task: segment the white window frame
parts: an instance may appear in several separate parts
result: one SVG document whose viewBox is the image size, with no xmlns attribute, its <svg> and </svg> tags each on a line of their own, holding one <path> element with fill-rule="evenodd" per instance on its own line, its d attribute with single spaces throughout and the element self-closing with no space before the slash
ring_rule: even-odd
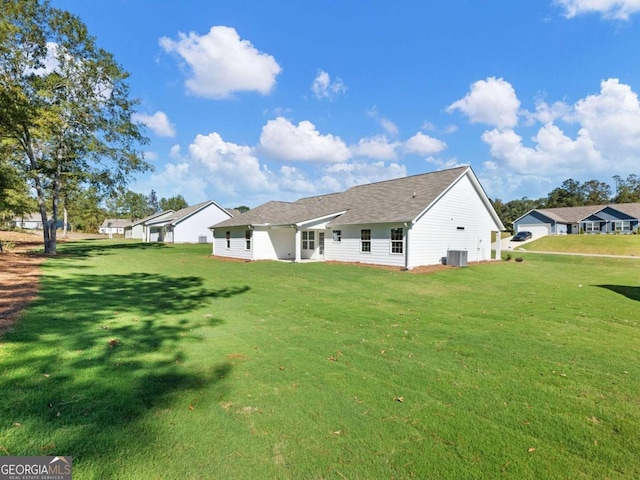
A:
<svg viewBox="0 0 640 480">
<path fill-rule="evenodd" d="M 315 231 L 309 230 L 311 231 L 303 231 L 302 234 L 302 249 L 305 250 L 315 250 Z"/>
<path fill-rule="evenodd" d="M 252 230 L 250 229 L 246 229 L 245 232 L 245 250 L 251 250 L 252 236 Z"/>
<path fill-rule="evenodd" d="M 332 233 L 333 242 L 341 242 L 342 233 L 341 230 L 333 230 Z"/>
<path fill-rule="evenodd" d="M 623 220 L 619 221 L 615 221 L 614 224 L 614 231 L 618 232 L 625 231 L 630 231 L 631 229 L 631 222 L 628 220 Z"/>
<path fill-rule="evenodd" d="M 226 249 L 230 249 L 231 247 L 231 233 L 230 231 L 226 231 L 225 233 Z"/>
<path fill-rule="evenodd" d="M 600 222 L 598 221 L 586 221 L 584 224 L 584 231 L 587 232 L 600 232 Z"/>
<path fill-rule="evenodd" d="M 361 253 L 365 253 L 370 254 L 371 252 L 371 229 L 361 229 L 360 250 Z"/>
<path fill-rule="evenodd" d="M 390 254 L 395 255 L 403 255 L 404 251 L 404 229 L 401 227 L 397 228 L 392 228 L 390 231 Z M 397 235 L 399 232 L 399 239 Z M 395 233 L 395 238 L 393 237 Z"/>
</svg>

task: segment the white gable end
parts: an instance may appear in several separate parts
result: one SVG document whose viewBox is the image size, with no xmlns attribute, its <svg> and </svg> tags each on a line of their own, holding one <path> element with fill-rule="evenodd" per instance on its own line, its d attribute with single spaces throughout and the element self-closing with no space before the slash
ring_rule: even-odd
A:
<svg viewBox="0 0 640 480">
<path fill-rule="evenodd" d="M 408 251 L 408 268 L 420 265 L 428 265 L 440 263 L 443 257 L 447 256 L 448 250 L 467 250 L 467 259 L 471 262 L 487 260 L 491 259 L 491 232 L 500 230 L 482 200 L 468 175 L 464 175 L 418 219 L 409 232 L 410 243 Z"/>
</svg>

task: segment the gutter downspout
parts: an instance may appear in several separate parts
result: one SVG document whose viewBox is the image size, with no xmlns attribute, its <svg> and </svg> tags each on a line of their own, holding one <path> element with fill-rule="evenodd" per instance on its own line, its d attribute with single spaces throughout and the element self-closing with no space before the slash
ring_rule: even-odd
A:
<svg viewBox="0 0 640 480">
<path fill-rule="evenodd" d="M 412 267 L 409 257 L 410 251 L 410 237 L 411 237 L 410 233 L 413 226 L 413 222 L 405 222 L 404 224 L 406 231 L 404 242 L 405 252 L 405 269 L 409 271 Z"/>
</svg>

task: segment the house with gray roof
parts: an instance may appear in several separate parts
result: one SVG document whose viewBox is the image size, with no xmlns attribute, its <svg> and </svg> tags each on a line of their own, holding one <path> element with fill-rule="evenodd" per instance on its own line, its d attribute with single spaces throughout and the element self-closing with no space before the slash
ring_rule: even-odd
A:
<svg viewBox="0 0 640 480">
<path fill-rule="evenodd" d="M 107 218 L 102 223 L 98 230 L 100 234 L 106 234 L 111 235 L 115 234 L 119 235 L 123 235 L 125 226 L 130 223 L 128 219 Z"/>
<path fill-rule="evenodd" d="M 162 217 L 167 217 L 175 212 L 172 210 L 165 210 L 167 211 L 158 212 L 138 220 L 134 220 L 127 224 L 124 228 L 124 232 L 125 238 L 134 239 L 145 239 L 146 237 L 147 222 L 152 221 L 150 220 L 158 219 Z"/>
<path fill-rule="evenodd" d="M 176 211 L 170 211 L 144 222 L 145 230 L 144 241 L 149 242 L 182 243 L 210 243 L 214 240 L 209 226 L 232 217 L 231 213 L 211 200 Z"/>
<path fill-rule="evenodd" d="M 491 234 L 503 231 L 504 227 L 470 166 L 451 169 L 353 187 L 343 192 L 300 199 L 294 202 L 272 201 L 211 226 L 213 233 L 213 252 L 215 256 L 254 260 L 306 260 L 355 262 L 394 266 L 410 269 L 418 266 L 442 263 L 451 251 L 464 253 L 465 259 L 470 262 L 492 259 Z M 500 258 L 499 247 L 495 258 Z"/>
<path fill-rule="evenodd" d="M 640 225 L 640 203 L 628 203 L 626 204 L 617 204 L 539 209 L 531 210 L 513 222 L 515 231 L 531 231 L 534 238 L 546 235 L 561 234 L 573 234 L 586 233 L 590 234 L 603 233 L 614 233 L 627 234 L 635 232 Z"/>
</svg>

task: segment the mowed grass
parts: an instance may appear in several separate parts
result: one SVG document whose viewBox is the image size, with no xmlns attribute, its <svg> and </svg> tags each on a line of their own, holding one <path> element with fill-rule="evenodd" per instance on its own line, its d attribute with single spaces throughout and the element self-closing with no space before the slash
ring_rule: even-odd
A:
<svg viewBox="0 0 640 480">
<path fill-rule="evenodd" d="M 84 479 L 269 478 L 287 479 L 470 478 L 640 478 L 640 260 L 522 254 L 523 262 L 493 262 L 426 275 L 348 265 L 264 262 L 244 263 L 211 259 L 208 245 L 167 246 L 132 243 L 87 242 L 62 246 L 60 256 L 47 261 L 39 297 L 12 331 L 0 339 L 0 452 L 5 455 L 73 455 L 75 477 Z"/>
<path fill-rule="evenodd" d="M 577 253 L 637 256 L 640 258 L 640 235 L 588 234 L 581 235 L 552 235 L 543 237 L 522 246 L 525 250 L 547 252 Z"/>
</svg>

